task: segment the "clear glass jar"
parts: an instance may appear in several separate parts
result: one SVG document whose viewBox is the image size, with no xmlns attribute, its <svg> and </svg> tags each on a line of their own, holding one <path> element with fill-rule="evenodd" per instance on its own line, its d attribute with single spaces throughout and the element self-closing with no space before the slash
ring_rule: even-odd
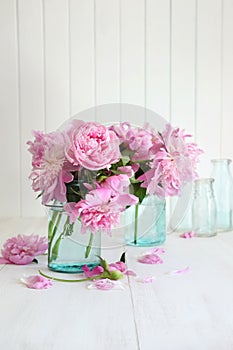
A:
<svg viewBox="0 0 233 350">
<path fill-rule="evenodd" d="M 202 237 L 210 237 L 216 235 L 217 231 L 216 230 L 216 204 L 213 190 L 213 186 L 214 178 L 203 178 L 201 179 L 195 180 L 194 197 L 192 209 L 193 217 L 193 230 L 197 236 Z"/>
<path fill-rule="evenodd" d="M 76 273 L 83 273 L 82 267 L 86 265 L 91 269 L 99 264 L 99 257 L 101 254 L 101 231 L 93 234 L 91 232 L 81 233 L 81 223 L 78 219 L 71 225 L 69 221 L 69 218 L 63 209 L 63 205 L 57 203 L 47 207 L 48 211 L 48 217 L 49 221 L 48 228 L 48 266 L 51 270 L 59 272 Z"/>
<path fill-rule="evenodd" d="M 224 231 L 228 231 L 232 229 L 232 221 L 233 199 L 233 179 L 230 170 L 231 159 L 214 159 L 211 160 L 213 167 L 212 173 L 211 175 L 215 180 L 213 185 L 216 202 L 217 212 L 217 217 L 216 222 L 218 232 Z"/>
<path fill-rule="evenodd" d="M 165 242 L 166 236 L 166 203 L 165 199 L 162 199 L 155 195 L 148 195 L 143 199 L 142 203 L 135 205 L 130 206 L 126 211 L 122 213 L 124 218 L 124 225 L 125 243 L 128 245 L 139 246 L 143 247 L 160 245 Z"/>
</svg>

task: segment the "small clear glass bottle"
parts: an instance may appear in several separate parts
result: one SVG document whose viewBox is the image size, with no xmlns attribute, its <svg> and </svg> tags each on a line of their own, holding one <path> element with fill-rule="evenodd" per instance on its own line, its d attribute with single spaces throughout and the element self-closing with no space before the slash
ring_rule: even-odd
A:
<svg viewBox="0 0 233 350">
<path fill-rule="evenodd" d="M 213 186 L 214 178 L 203 178 L 201 179 L 195 180 L 194 197 L 192 210 L 193 214 L 193 230 L 197 236 L 202 237 L 210 237 L 216 235 L 217 231 L 216 230 L 216 204 L 213 190 Z"/>
<path fill-rule="evenodd" d="M 216 225 L 219 232 L 228 231 L 232 229 L 232 221 L 233 199 L 233 180 L 230 169 L 231 159 L 214 159 L 210 161 L 212 162 L 213 168 L 211 176 L 215 179 L 213 186 L 216 201 L 217 213 Z"/>
</svg>

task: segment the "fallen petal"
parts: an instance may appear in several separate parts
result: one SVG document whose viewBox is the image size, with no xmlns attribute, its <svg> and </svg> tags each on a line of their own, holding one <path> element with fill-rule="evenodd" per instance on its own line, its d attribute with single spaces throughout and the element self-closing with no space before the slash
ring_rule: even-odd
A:
<svg viewBox="0 0 233 350">
<path fill-rule="evenodd" d="M 125 275 L 130 276 L 137 276 L 137 275 L 134 271 L 130 270 L 126 270 L 124 273 Z"/>
<path fill-rule="evenodd" d="M 179 236 L 182 238 L 186 238 L 186 239 L 195 237 L 196 235 L 194 231 L 188 231 L 190 232 L 185 232 Z"/>
<path fill-rule="evenodd" d="M 144 283 L 152 283 L 154 281 L 155 277 L 153 276 L 148 276 L 146 277 L 138 277 L 136 278 L 137 282 Z"/>
<path fill-rule="evenodd" d="M 26 277 L 21 279 L 21 283 L 22 281 L 28 288 L 35 289 L 47 289 L 51 287 L 52 285 L 52 281 L 42 276 L 38 275 L 31 275 L 33 276 Z"/>
<path fill-rule="evenodd" d="M 155 248 L 151 249 L 151 250 L 146 253 L 148 254 L 161 254 L 165 253 L 165 249 L 161 248 Z"/>
<path fill-rule="evenodd" d="M 107 278 L 103 279 L 100 279 L 95 281 L 91 281 L 93 282 L 89 284 L 87 288 L 90 289 L 106 290 L 117 289 L 124 289 L 123 285 L 118 281 L 113 281 Z"/>
<path fill-rule="evenodd" d="M 138 260 L 140 263 L 149 264 L 162 264 L 163 262 L 163 260 L 156 254 L 148 254 L 144 255 L 138 258 Z"/>
<path fill-rule="evenodd" d="M 189 266 L 185 267 L 184 269 L 174 270 L 167 273 L 167 274 L 172 275 L 176 275 L 183 274 L 189 272 L 190 269 Z"/>
</svg>

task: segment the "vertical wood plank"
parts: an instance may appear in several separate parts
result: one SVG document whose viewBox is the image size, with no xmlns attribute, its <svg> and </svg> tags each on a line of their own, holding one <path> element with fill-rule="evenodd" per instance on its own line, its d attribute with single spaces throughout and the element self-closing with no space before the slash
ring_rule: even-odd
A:
<svg viewBox="0 0 233 350">
<path fill-rule="evenodd" d="M 146 79 L 146 107 L 154 111 L 167 120 L 169 120 L 169 115 L 170 107 L 169 109 L 170 97 L 170 51 L 170 0 L 146 0 Z M 148 120 L 148 115 L 146 120 L 153 125 L 154 123 L 154 119 Z"/>
<path fill-rule="evenodd" d="M 20 168 L 19 137 L 19 125 L 18 102 L 18 72 L 17 68 L 18 64 L 17 57 L 17 33 L 16 10 L 16 0 L 4 0 L 0 2 L 0 45 L 1 49 L 0 62 L 0 113 L 1 117 L 0 140 L 0 154 L 1 170 L 0 193 L 0 216 L 20 215 Z"/>
<path fill-rule="evenodd" d="M 195 51 L 196 42 L 195 39 L 195 25 L 196 13 L 195 0 L 189 0 L 188 2 L 184 0 L 177 0 L 172 3 L 172 15 L 171 22 L 172 26 L 171 31 L 172 35 L 171 42 L 171 123 L 175 126 L 186 129 L 189 133 L 194 134 L 195 130 Z"/>
<path fill-rule="evenodd" d="M 225 158 L 229 158 L 233 159 L 233 139 L 232 135 L 233 125 L 233 64 L 232 66 L 233 58 L 233 42 L 232 38 L 233 28 L 233 2 L 230 0 L 225 0 L 223 3 L 223 31 L 222 35 L 223 43 L 222 61 L 223 65 L 222 78 L 222 117 L 221 140 L 221 157 Z"/>
<path fill-rule="evenodd" d="M 36 194 L 32 191 L 28 177 L 31 167 L 31 158 L 27 150 L 26 141 L 32 138 L 31 133 L 31 129 L 37 129 L 44 130 L 44 67 L 43 48 L 42 3 L 35 0 L 18 0 L 19 32 L 19 60 L 20 64 L 19 69 L 20 82 L 19 86 L 20 90 L 20 120 L 21 142 L 21 177 L 22 199 L 22 206 L 21 210 L 23 216 L 33 216 L 42 215 L 44 211 L 40 204 L 40 200 L 35 200 Z"/>
<path fill-rule="evenodd" d="M 145 106 L 145 0 L 121 0 L 121 103 L 128 103 L 143 106 Z M 135 123 L 137 122 L 133 116 L 129 116 L 128 120 Z M 142 116 L 138 122 L 143 123 L 145 116 Z M 123 118 L 125 121 L 125 116 Z"/>
<path fill-rule="evenodd" d="M 49 132 L 55 130 L 70 116 L 69 97 L 69 17 L 68 0 L 44 0 L 44 22 L 45 54 L 45 95 L 46 131 Z"/>
<path fill-rule="evenodd" d="M 205 156 L 203 157 L 203 161 L 200 165 L 200 172 L 202 176 L 209 176 L 211 170 L 210 159 L 220 157 L 220 130 L 221 120 L 220 116 L 221 112 L 221 31 L 221 0 L 205 0 L 203 1 L 198 1 L 197 10 L 197 95 L 197 116 L 196 125 L 197 141 L 201 147 L 205 149 Z"/>
<path fill-rule="evenodd" d="M 95 63 L 96 70 L 96 104 L 100 105 L 108 103 L 119 103 L 120 99 L 120 46 L 119 13 L 119 0 L 99 0 L 95 2 L 95 26 L 96 48 L 96 58 L 95 56 L 96 64 Z M 103 123 L 108 123 L 119 120 L 120 116 L 118 114 L 118 120 L 113 120 L 113 115 L 106 115 L 99 113 L 97 108 L 96 120 Z M 117 112 L 113 110 L 114 117 L 117 118 Z M 114 109 L 118 106 L 114 106 Z"/>
<path fill-rule="evenodd" d="M 95 40 L 94 25 L 94 0 L 70 0 L 70 51 L 71 55 L 70 57 L 71 89 L 70 93 L 71 103 L 71 115 L 75 115 L 77 113 L 95 105 L 95 69 L 94 44 Z M 95 114 L 89 111 L 86 116 L 86 120 L 95 120 Z"/>
</svg>

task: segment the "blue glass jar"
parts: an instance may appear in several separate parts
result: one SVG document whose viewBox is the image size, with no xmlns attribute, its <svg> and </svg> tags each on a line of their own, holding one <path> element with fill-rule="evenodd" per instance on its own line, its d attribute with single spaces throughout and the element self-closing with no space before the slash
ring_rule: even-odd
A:
<svg viewBox="0 0 233 350">
<path fill-rule="evenodd" d="M 49 244 L 48 249 L 48 266 L 51 270 L 59 272 L 75 273 L 79 273 L 83 272 L 82 267 L 86 264 L 90 269 L 98 265 L 99 265 L 99 257 L 101 254 L 101 233 L 99 232 L 92 234 L 91 232 L 81 233 L 81 224 L 79 220 L 72 224 L 69 223 L 69 218 L 63 210 L 63 205 L 59 203 L 48 207 L 48 216 L 49 220 L 48 229 L 48 240 Z"/>
<path fill-rule="evenodd" d="M 216 200 L 217 214 L 217 220 L 216 224 L 218 232 L 224 231 L 228 231 L 232 229 L 232 221 L 233 199 L 233 181 L 230 169 L 231 159 L 214 159 L 211 160 L 213 167 L 212 176 L 215 180 L 213 186 Z"/>
<path fill-rule="evenodd" d="M 130 207 L 123 213 L 124 219 L 124 223 L 125 243 L 128 245 L 143 247 L 160 245 L 165 242 L 166 236 L 166 203 L 165 199 L 162 199 L 155 195 L 148 195 L 143 199 L 142 203 Z"/>
<path fill-rule="evenodd" d="M 216 235 L 216 204 L 213 190 L 213 186 L 214 178 L 203 178 L 197 180 L 194 182 L 195 186 L 194 191 L 194 197 L 192 209 L 193 225 L 193 229 L 196 235 L 200 237 L 210 237 Z"/>
</svg>

